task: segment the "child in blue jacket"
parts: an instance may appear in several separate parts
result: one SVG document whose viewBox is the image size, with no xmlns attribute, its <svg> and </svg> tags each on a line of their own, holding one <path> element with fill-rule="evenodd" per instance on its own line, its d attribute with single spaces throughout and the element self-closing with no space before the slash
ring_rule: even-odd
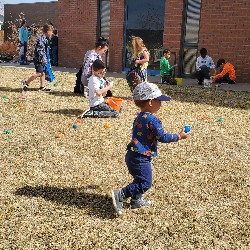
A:
<svg viewBox="0 0 250 250">
<path fill-rule="evenodd" d="M 152 157 L 157 157 L 157 152 L 158 142 L 168 143 L 172 142 L 176 142 L 182 139 L 186 139 L 189 133 L 185 133 L 183 129 L 180 133 L 176 134 L 165 133 L 160 121 L 154 114 L 160 109 L 162 101 L 170 101 L 169 97 L 162 94 L 159 88 L 154 83 L 143 82 L 135 87 L 133 94 L 133 98 L 135 105 L 139 107 L 141 111 L 134 121 L 133 125 L 132 140 L 127 146 L 127 152 L 125 158 L 129 173 L 133 176 L 133 182 L 121 189 L 112 190 L 112 196 L 114 208 L 118 215 L 122 215 L 123 201 L 128 198 L 132 198 L 130 204 L 132 209 L 151 205 L 151 201 L 142 199 L 142 195 L 152 186 L 152 172 L 151 163 Z"/>
<path fill-rule="evenodd" d="M 28 80 L 24 81 L 21 82 L 22 89 L 23 91 L 27 91 L 30 84 L 30 83 L 38 77 L 40 77 L 40 86 L 39 91 L 51 91 L 45 87 L 45 72 L 46 70 L 44 66 L 47 64 L 48 60 L 48 48 L 49 44 L 47 38 L 51 38 L 53 31 L 53 26 L 51 25 L 45 24 L 43 27 L 43 34 L 38 37 L 35 44 L 34 57 L 34 64 L 36 71 L 36 73 L 31 76 Z"/>
</svg>

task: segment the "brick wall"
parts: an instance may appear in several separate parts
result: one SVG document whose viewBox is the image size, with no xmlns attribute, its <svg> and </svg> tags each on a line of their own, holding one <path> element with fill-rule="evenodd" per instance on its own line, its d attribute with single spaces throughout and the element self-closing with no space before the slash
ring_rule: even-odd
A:
<svg viewBox="0 0 250 250">
<path fill-rule="evenodd" d="M 5 4 L 4 7 L 4 14 L 5 36 L 5 40 L 7 39 L 8 35 L 12 32 L 8 24 L 9 22 L 13 22 L 17 24 L 18 25 L 20 25 L 20 16 L 19 18 L 20 13 L 23 13 L 25 18 L 27 19 L 28 25 L 30 25 L 34 23 L 41 26 L 46 23 L 51 22 L 52 22 L 55 27 L 57 28 L 57 2 L 52 2 L 44 3 L 40 2 L 42 3 L 14 4 Z"/>
<path fill-rule="evenodd" d="M 250 70 L 249 72 L 250 64 L 250 0 L 236 0 L 238 1 L 224 0 L 220 2 L 216 0 L 207 0 L 202 2 L 201 20 L 199 38 L 199 48 L 206 47 L 208 50 L 209 55 L 211 55 L 216 63 L 219 58 L 222 58 L 233 63 L 237 69 L 237 82 L 250 82 Z"/>
<path fill-rule="evenodd" d="M 110 37 L 109 56 L 109 61 L 110 59 L 109 67 L 110 65 L 109 70 L 112 71 L 117 72 L 121 72 L 122 70 L 122 65 L 124 49 L 124 18 L 125 0 L 110 0 L 110 4 L 111 8 L 110 13 Z"/>
<path fill-rule="evenodd" d="M 97 1 L 89 0 L 60 0 L 58 3 L 58 12 L 59 46 L 59 66 L 72 67 L 79 68 L 83 61 L 84 56 L 87 50 L 95 48 L 95 43 L 97 39 L 97 18 L 98 10 Z"/>
<path fill-rule="evenodd" d="M 174 52 L 176 52 L 176 62 L 179 63 L 180 50 L 181 46 L 182 27 L 183 17 L 182 15 L 184 6 L 183 1 L 170 0 L 166 0 L 166 8 L 164 25 L 163 46 L 165 48 L 167 48 Z M 176 71 L 177 73 L 178 71 L 178 67 Z"/>
</svg>

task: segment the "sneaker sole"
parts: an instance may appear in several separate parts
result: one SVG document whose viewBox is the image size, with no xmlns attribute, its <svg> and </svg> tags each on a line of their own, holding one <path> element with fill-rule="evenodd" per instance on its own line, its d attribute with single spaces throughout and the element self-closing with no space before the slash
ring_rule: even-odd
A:
<svg viewBox="0 0 250 250">
<path fill-rule="evenodd" d="M 42 92 L 46 92 L 44 93 L 48 92 L 52 92 L 50 88 L 50 90 L 46 89 L 48 90 L 42 90 L 40 89 L 37 91 Z"/>
<path fill-rule="evenodd" d="M 120 215 L 122 214 L 122 211 L 120 211 L 117 209 L 115 195 L 112 189 L 112 196 L 113 206 L 117 214 Z"/>
<path fill-rule="evenodd" d="M 91 110 L 89 109 L 85 111 L 80 115 L 79 119 L 80 118 L 83 119 L 85 114 Z"/>
<path fill-rule="evenodd" d="M 20 83 L 21 87 L 21 91 L 27 91 L 28 89 L 28 87 L 27 86 L 23 84 L 23 82 Z"/>
<path fill-rule="evenodd" d="M 130 205 L 131 209 L 136 209 L 144 207 L 146 208 L 147 207 L 151 207 L 152 205 L 152 201 L 150 201 L 147 205 L 135 206 L 137 207 Z"/>
</svg>

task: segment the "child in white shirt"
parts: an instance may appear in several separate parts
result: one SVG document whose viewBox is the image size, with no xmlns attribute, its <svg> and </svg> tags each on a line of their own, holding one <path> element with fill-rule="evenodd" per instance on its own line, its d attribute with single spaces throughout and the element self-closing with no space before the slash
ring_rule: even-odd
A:
<svg viewBox="0 0 250 250">
<path fill-rule="evenodd" d="M 106 70 L 104 63 L 100 60 L 98 59 L 93 62 L 92 69 L 92 76 L 89 78 L 88 85 L 89 90 L 88 97 L 89 102 L 90 110 L 83 115 L 83 117 L 93 117 L 97 118 L 110 117 L 119 117 L 119 112 L 114 109 L 108 105 L 104 102 L 104 96 L 106 95 L 107 91 L 111 89 L 113 86 L 113 82 L 107 82 L 104 78 Z"/>
<path fill-rule="evenodd" d="M 206 79 L 210 79 L 210 70 L 211 70 L 215 69 L 215 65 L 212 58 L 207 55 L 207 49 L 205 48 L 201 48 L 200 51 L 200 56 L 197 58 L 196 63 L 196 72 L 194 73 L 194 77 L 197 78 L 199 86 L 200 85 L 201 85 L 205 78 Z"/>
</svg>

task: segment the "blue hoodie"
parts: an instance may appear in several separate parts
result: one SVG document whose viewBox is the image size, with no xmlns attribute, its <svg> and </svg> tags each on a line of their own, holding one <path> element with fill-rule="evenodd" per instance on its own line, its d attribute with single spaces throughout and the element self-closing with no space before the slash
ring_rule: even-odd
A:
<svg viewBox="0 0 250 250">
<path fill-rule="evenodd" d="M 33 32 L 29 32 L 28 29 L 23 26 L 19 29 L 19 39 L 21 43 L 28 42 L 28 38 L 32 33 Z"/>
</svg>

